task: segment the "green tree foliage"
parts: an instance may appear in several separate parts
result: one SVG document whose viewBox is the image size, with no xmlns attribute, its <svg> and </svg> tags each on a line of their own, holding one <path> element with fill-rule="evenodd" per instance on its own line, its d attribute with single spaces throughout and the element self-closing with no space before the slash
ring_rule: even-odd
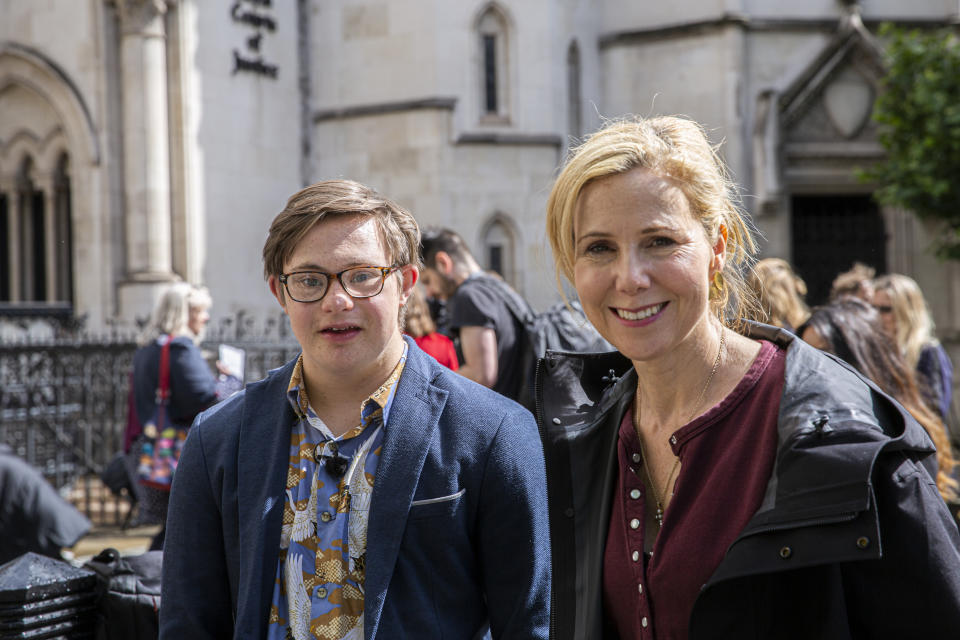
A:
<svg viewBox="0 0 960 640">
<path fill-rule="evenodd" d="M 936 242 L 937 253 L 945 258 L 960 259 L 960 44 L 954 32 L 948 29 L 933 31 L 906 30 L 884 24 L 879 34 L 888 44 L 888 72 L 883 81 L 883 89 L 875 104 L 873 118 L 878 124 L 878 140 L 887 151 L 886 160 L 861 173 L 863 177 L 880 185 L 875 197 L 880 203 L 909 209 L 924 218 L 943 222 L 945 232 Z"/>
</svg>

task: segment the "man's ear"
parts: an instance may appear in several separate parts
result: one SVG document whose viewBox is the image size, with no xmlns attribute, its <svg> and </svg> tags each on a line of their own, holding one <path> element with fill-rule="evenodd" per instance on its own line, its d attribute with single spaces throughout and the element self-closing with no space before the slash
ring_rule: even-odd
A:
<svg viewBox="0 0 960 640">
<path fill-rule="evenodd" d="M 416 266 L 410 265 L 406 265 L 400 268 L 401 281 L 400 300 L 401 305 L 405 304 L 419 279 L 419 270 Z"/>
<path fill-rule="evenodd" d="M 435 269 L 443 275 L 449 277 L 452 273 L 454 266 L 454 262 L 451 256 L 446 251 L 438 251 L 435 256 Z"/>
<path fill-rule="evenodd" d="M 277 300 L 285 313 L 286 313 L 285 291 L 277 276 L 271 275 L 268 279 L 268 285 L 271 292 Z"/>
</svg>

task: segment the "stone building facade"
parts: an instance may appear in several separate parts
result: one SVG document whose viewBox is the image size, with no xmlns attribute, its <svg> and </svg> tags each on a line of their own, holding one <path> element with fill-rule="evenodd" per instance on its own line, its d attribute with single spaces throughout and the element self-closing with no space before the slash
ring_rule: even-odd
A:
<svg viewBox="0 0 960 640">
<path fill-rule="evenodd" d="M 869 197 L 873 187 L 856 180 L 854 170 L 882 156 L 869 115 L 883 69 L 882 51 L 873 34 L 882 20 L 931 27 L 958 21 L 957 0 L 865 0 L 861 3 L 833 0 L 690 0 L 679 4 L 610 0 L 4 0 L 0 13 L 0 318 L 44 314 L 84 318 L 86 328 L 96 329 L 146 316 L 161 286 L 177 278 L 207 285 L 215 296 L 214 318 L 243 312 L 254 318 L 276 317 L 277 309 L 262 279 L 259 255 L 269 222 L 296 189 L 315 180 L 346 176 L 372 185 L 410 208 L 422 223 L 454 227 L 467 239 L 484 266 L 498 270 L 540 309 L 559 297 L 543 230 L 544 206 L 554 176 L 570 144 L 608 118 L 631 114 L 685 114 L 701 122 L 721 148 L 762 236 L 763 254 L 789 258 L 810 282 L 815 302 L 833 274 L 858 260 L 915 277 L 928 295 L 942 336 L 953 343 L 960 334 L 960 273 L 955 265 L 940 265 L 927 251 L 930 231 L 905 212 L 878 208 Z"/>
</svg>

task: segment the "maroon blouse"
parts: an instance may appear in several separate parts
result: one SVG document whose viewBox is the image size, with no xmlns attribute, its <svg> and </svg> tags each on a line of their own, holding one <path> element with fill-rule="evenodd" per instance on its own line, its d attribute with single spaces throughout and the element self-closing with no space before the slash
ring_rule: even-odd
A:
<svg viewBox="0 0 960 640">
<path fill-rule="evenodd" d="M 694 421 L 676 431 L 671 439 L 672 450 L 682 461 L 673 496 L 665 512 L 662 527 L 649 557 L 644 553 L 646 477 L 642 466 L 639 440 L 633 426 L 633 409 L 628 410 L 622 421 L 618 441 L 619 472 L 604 555 L 603 596 L 605 611 L 622 639 L 635 638 L 667 640 L 687 639 L 689 620 L 695 600 L 732 543 L 761 504 L 774 461 L 777 438 L 777 421 L 785 367 L 785 352 L 765 340 L 746 375 L 725 399 Z"/>
</svg>

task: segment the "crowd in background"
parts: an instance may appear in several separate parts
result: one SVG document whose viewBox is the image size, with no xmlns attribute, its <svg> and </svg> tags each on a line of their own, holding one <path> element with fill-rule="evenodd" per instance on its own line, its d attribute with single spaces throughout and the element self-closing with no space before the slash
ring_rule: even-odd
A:
<svg viewBox="0 0 960 640">
<path fill-rule="evenodd" d="M 953 367 L 947 352 L 936 338 L 934 321 L 920 287 L 912 278 L 901 274 L 888 274 L 877 277 L 873 268 L 857 262 L 848 271 L 838 274 L 832 283 L 829 303 L 809 309 L 805 301 L 806 285 L 786 261 L 776 257 L 759 260 L 749 281 L 760 301 L 767 323 L 793 331 L 811 345 L 839 357 L 904 406 L 923 426 L 937 447 L 938 474 L 937 487 L 956 513 L 958 497 L 957 461 L 953 452 L 950 426 L 953 422 L 951 414 Z"/>
</svg>

